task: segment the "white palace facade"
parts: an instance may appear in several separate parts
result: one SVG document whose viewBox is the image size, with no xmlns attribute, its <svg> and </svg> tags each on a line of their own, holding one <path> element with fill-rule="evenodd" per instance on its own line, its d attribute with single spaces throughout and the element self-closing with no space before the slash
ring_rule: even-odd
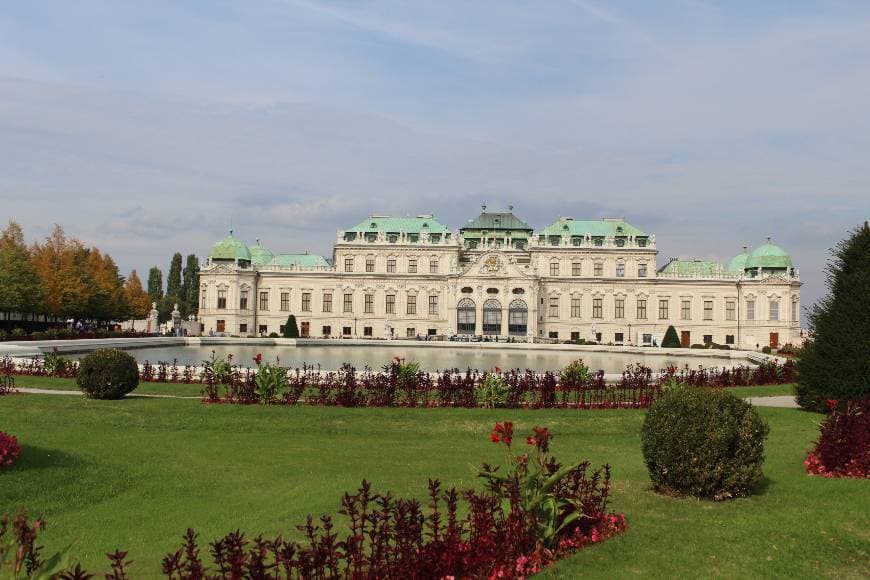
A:
<svg viewBox="0 0 870 580">
<path fill-rule="evenodd" d="M 454 233 L 431 215 L 411 217 L 372 216 L 345 231 L 339 231 L 331 259 L 311 254 L 274 254 L 258 242 L 250 246 L 231 234 L 214 246 L 200 273 L 200 318 L 205 334 L 256 336 L 281 333 L 290 313 L 295 315 L 301 335 L 313 338 L 407 338 L 464 335 L 520 340 L 594 340 L 604 344 L 658 345 L 669 324 L 675 327 L 683 345 L 714 343 L 749 349 L 800 342 L 800 277 L 787 253 L 769 241 L 749 252 L 745 249 L 726 265 L 711 261 L 672 259 L 659 267 L 655 238 L 620 218 L 586 221 L 563 217 L 538 232 L 511 212 L 484 212 Z"/>
</svg>

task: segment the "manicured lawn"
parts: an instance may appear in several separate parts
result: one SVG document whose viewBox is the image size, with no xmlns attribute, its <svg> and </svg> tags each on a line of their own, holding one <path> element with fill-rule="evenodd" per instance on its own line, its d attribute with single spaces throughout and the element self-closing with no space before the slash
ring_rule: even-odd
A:
<svg viewBox="0 0 870 580">
<path fill-rule="evenodd" d="M 163 554 L 176 547 L 181 534 L 191 525 L 207 540 L 237 528 L 253 533 L 291 534 L 307 514 L 337 513 L 342 492 L 355 489 L 364 477 L 374 482 L 377 489 L 424 498 L 428 476 L 459 486 L 477 485 L 467 465 L 502 461 L 501 449 L 487 440 L 495 420 L 515 420 L 520 434 L 537 424 L 549 426 L 555 433 L 554 452 L 565 460 L 583 457 L 613 465 L 614 487 L 612 509 L 626 513 L 630 528 L 622 537 L 583 551 L 547 572 L 563 577 L 694 577 L 719 575 L 727 577 L 859 577 L 870 572 L 870 482 L 806 477 L 801 463 L 816 434 L 821 416 L 796 410 L 759 408 L 771 427 L 763 489 L 753 498 L 719 503 L 661 497 L 651 492 L 640 452 L 639 433 L 643 411 L 404 409 L 367 409 L 205 406 L 194 400 L 139 399 L 95 401 L 82 398 L 23 395 L 0 398 L 0 429 L 18 435 L 24 454 L 14 469 L 0 473 L 0 511 L 9 512 L 24 504 L 49 522 L 45 538 L 48 553 L 74 541 L 73 553 L 96 571 L 105 570 L 103 554 L 116 548 L 129 550 L 134 578 L 156 577 Z"/>
</svg>

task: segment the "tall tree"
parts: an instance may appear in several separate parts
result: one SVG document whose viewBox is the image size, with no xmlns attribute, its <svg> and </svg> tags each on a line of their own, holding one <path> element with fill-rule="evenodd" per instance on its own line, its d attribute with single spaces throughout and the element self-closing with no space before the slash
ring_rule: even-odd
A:
<svg viewBox="0 0 870 580">
<path fill-rule="evenodd" d="M 10 220 L 8 224 L 0 235 L 0 311 L 9 313 L 14 312 L 25 314 L 37 312 L 41 302 L 41 282 L 31 262 L 29 252 L 24 241 L 23 231 L 19 224 Z"/>
<path fill-rule="evenodd" d="M 148 294 L 152 302 L 159 302 L 163 296 L 163 282 L 161 270 L 157 266 L 150 268 L 148 280 Z"/>
<path fill-rule="evenodd" d="M 179 253 L 175 253 L 172 258 L 168 274 L 166 295 L 176 297 L 179 301 L 184 297 L 181 295 L 182 289 L 182 255 Z"/>
<path fill-rule="evenodd" d="M 137 273 L 134 269 L 126 281 L 124 289 L 126 294 L 127 303 L 129 304 L 130 314 L 134 319 L 143 319 L 147 317 L 151 307 L 151 300 L 148 294 L 143 288 L 141 281 Z"/>
<path fill-rule="evenodd" d="M 186 316 L 198 314 L 199 294 L 199 284 L 198 280 L 199 266 L 198 258 L 193 254 L 189 254 L 186 259 L 183 275 L 183 292 L 184 303 L 182 312 Z"/>
<path fill-rule="evenodd" d="M 870 294 L 870 227 L 866 221 L 863 226 L 856 229 L 833 250 L 833 255 L 827 266 L 827 283 L 829 294 L 812 307 L 809 316 L 809 325 L 813 339 L 804 346 L 798 365 L 798 381 L 795 389 L 798 403 L 806 409 L 823 410 L 827 400 L 856 400 L 870 396 Z"/>
<path fill-rule="evenodd" d="M 65 318 L 72 317 L 80 318 L 88 315 L 88 307 L 93 287 L 86 268 L 87 252 L 81 242 L 74 238 L 68 238 L 60 225 L 55 224 L 54 228 L 43 244 L 34 244 L 31 254 L 34 268 L 42 284 L 42 311 L 46 314 Z"/>
<path fill-rule="evenodd" d="M 117 266 L 109 254 L 102 254 L 97 248 L 92 248 L 88 250 L 87 261 L 87 271 L 94 289 L 91 298 L 90 317 L 102 320 L 123 319 L 129 315 L 129 305 L 124 288 L 124 279 L 120 274 Z"/>
</svg>

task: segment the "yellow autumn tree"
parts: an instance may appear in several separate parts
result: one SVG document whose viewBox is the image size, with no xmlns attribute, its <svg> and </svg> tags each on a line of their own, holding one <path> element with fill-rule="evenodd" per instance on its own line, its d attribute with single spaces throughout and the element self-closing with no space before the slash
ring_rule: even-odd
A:
<svg viewBox="0 0 870 580">
<path fill-rule="evenodd" d="M 143 319 L 147 316 L 151 309 L 151 301 L 149 295 L 144 289 L 136 271 L 133 269 L 125 284 L 126 299 L 129 306 L 131 317 L 135 319 Z"/>
<path fill-rule="evenodd" d="M 42 286 L 42 311 L 46 314 L 66 318 L 74 318 L 87 317 L 92 288 L 88 280 L 87 266 L 87 251 L 79 240 L 67 237 L 62 227 L 56 223 L 53 230 L 42 244 L 35 243 L 31 252 L 33 265 Z"/>
</svg>

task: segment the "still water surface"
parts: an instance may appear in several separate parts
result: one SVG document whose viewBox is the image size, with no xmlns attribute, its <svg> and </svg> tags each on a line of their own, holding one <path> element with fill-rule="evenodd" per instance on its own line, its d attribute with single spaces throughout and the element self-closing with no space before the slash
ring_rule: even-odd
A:
<svg viewBox="0 0 870 580">
<path fill-rule="evenodd" d="M 432 371 L 450 368 L 489 369 L 493 367 L 531 369 L 540 372 L 559 369 L 580 357 L 593 370 L 603 369 L 606 373 L 619 373 L 632 363 L 642 363 L 656 371 L 672 364 L 695 367 L 702 364 L 708 367 L 734 366 L 738 362 L 725 358 L 701 358 L 656 354 L 654 349 L 645 352 L 600 352 L 584 350 L 506 349 L 455 347 L 422 347 L 394 342 L 389 344 L 375 344 L 362 346 L 334 344 L 329 346 L 299 346 L 222 345 L 195 347 L 163 347 L 135 349 L 129 351 L 140 363 L 177 360 L 179 365 L 198 365 L 212 356 L 212 350 L 219 359 L 232 354 L 234 364 L 254 366 L 253 357 L 260 352 L 265 363 L 279 361 L 282 366 L 296 368 L 304 363 L 327 370 L 337 370 L 342 363 L 349 362 L 359 369 L 367 367 L 379 369 L 395 356 L 419 362 L 423 370 Z"/>
</svg>

